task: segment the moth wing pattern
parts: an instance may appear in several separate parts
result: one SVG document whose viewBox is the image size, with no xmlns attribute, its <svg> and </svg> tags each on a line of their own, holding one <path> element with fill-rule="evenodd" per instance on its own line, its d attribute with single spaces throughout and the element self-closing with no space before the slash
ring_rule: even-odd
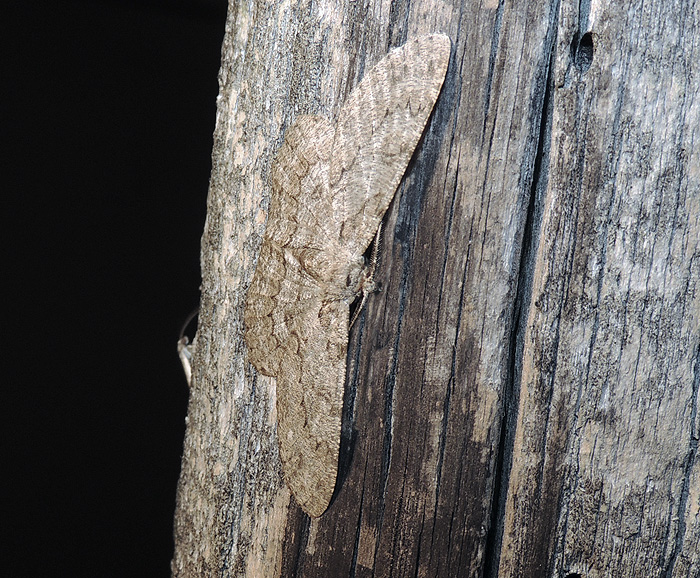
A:
<svg viewBox="0 0 700 578">
<path fill-rule="evenodd" d="M 244 321 L 246 328 L 245 338 L 248 346 L 248 358 L 258 371 L 268 376 L 277 377 L 290 367 L 290 359 L 294 356 L 298 357 L 303 349 L 309 329 L 304 325 L 308 309 L 317 309 L 321 298 L 321 290 L 318 284 L 306 274 L 301 265 L 289 252 L 273 243 L 262 243 L 257 268 L 263 267 L 267 274 L 255 275 L 249 291 L 244 316 Z"/>
<path fill-rule="evenodd" d="M 402 46 L 392 51 L 370 70 L 350 95 L 339 113 L 331 158 L 330 186 L 332 190 L 349 191 L 344 197 L 334 196 L 334 203 L 345 205 L 336 209 L 344 224 L 342 241 L 358 255 L 363 254 L 371 242 L 392 199 L 420 138 L 439 94 L 446 74 L 451 48 L 450 38 L 441 34 L 431 34 L 410 39 Z"/>
<path fill-rule="evenodd" d="M 335 126 L 323 117 L 303 115 L 298 117 L 286 131 L 284 140 L 271 166 L 270 177 L 271 196 L 265 238 L 281 246 L 296 249 L 326 249 L 327 239 L 337 237 L 333 207 L 329 197 L 328 170 Z"/>
<path fill-rule="evenodd" d="M 286 130 L 285 139 L 271 168 L 270 183 L 272 192 L 266 229 L 255 274 L 248 294 L 244 314 L 249 360 L 263 374 L 277 378 L 278 437 L 285 478 L 302 508 L 311 515 L 320 516 L 327 507 L 335 485 L 339 437 L 342 403 L 348 330 L 348 304 L 342 301 L 324 301 L 325 265 L 338 231 L 334 221 L 327 180 L 334 126 L 320 117 L 301 116 Z"/>
<path fill-rule="evenodd" d="M 276 378 L 279 448 L 285 479 L 303 511 L 318 518 L 329 506 L 336 482 L 347 352 L 349 305 L 358 293 L 362 256 L 372 240 L 418 142 L 444 81 L 451 47 L 449 37 L 437 34 L 419 37 L 394 50 L 367 73 L 342 106 L 335 124 L 316 116 L 301 116 L 289 127 L 270 172 L 271 193 L 268 220 L 254 277 L 248 292 L 244 314 L 245 334 L 250 362 L 262 373 Z"/>
<path fill-rule="evenodd" d="M 297 501 L 306 513 L 314 517 L 320 516 L 328 508 L 336 483 L 348 337 L 348 306 L 342 302 L 334 301 L 305 310 L 304 326 L 311 331 L 304 345 L 304 355 L 285 360 L 285 371 L 279 373 L 277 379 L 278 433 L 280 454 L 285 478 Z"/>
<path fill-rule="evenodd" d="M 289 360 L 289 349 L 298 354 L 297 333 L 303 330 L 299 313 L 319 302 L 321 287 L 304 269 L 303 260 L 324 251 L 324 237 L 318 234 L 320 225 L 328 226 L 329 214 L 332 210 L 327 191 L 327 161 L 334 128 L 325 118 L 301 115 L 286 132 L 285 139 L 271 168 L 270 177 L 271 194 L 267 224 L 254 277 L 247 295 L 244 317 L 249 360 L 264 375 L 277 377 L 282 359 Z"/>
</svg>

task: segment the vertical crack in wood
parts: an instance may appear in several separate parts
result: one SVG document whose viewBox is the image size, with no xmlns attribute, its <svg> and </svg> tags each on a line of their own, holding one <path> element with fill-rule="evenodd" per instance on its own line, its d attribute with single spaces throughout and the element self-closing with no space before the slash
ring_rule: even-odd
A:
<svg viewBox="0 0 700 578">
<path fill-rule="evenodd" d="M 394 391 L 399 360 L 405 309 L 413 276 L 413 250 L 424 197 L 428 187 L 427 180 L 414 181 L 415 178 L 421 179 L 423 175 L 433 175 L 439 152 L 439 144 L 442 140 L 446 125 L 447 115 L 451 105 L 441 107 L 440 102 L 451 102 L 450 94 L 439 97 L 426 124 L 425 129 L 416 147 L 415 152 L 409 163 L 396 196 L 399 204 L 394 235 L 394 246 L 398 245 L 401 256 L 402 269 L 398 292 L 398 301 L 396 325 L 396 334 L 392 347 L 392 356 L 384 389 L 385 400 L 384 413 L 384 438 L 382 447 L 381 486 L 381 494 L 383 498 L 387 495 L 393 440 L 393 413 Z M 382 532 L 384 516 L 384 498 L 382 499 L 377 517 L 377 528 L 378 536 Z M 389 250 L 390 243 L 387 231 L 386 250 Z M 450 87 L 449 79 L 444 86 Z M 420 162 L 420 168 L 415 168 Z"/>
<path fill-rule="evenodd" d="M 387 50 L 396 45 L 400 45 L 405 43 L 407 39 L 407 31 L 409 28 L 409 21 L 411 13 L 411 0 L 399 0 L 391 2 L 388 19 L 387 36 L 389 43 L 387 46 Z"/>
<path fill-rule="evenodd" d="M 489 118 L 489 110 L 491 98 L 491 92 L 496 65 L 497 58 L 505 3 L 501 1 L 498 6 L 493 27 L 489 57 L 488 70 L 484 94 L 484 124 L 482 128 L 482 141 L 487 129 L 487 125 Z"/>
<path fill-rule="evenodd" d="M 509 479 L 512 465 L 515 430 L 518 417 L 519 397 L 519 385 L 521 380 L 524 340 L 531 299 L 533 275 L 542 220 L 542 200 L 547 187 L 552 128 L 553 102 L 552 92 L 556 39 L 556 22 L 552 22 L 553 32 L 549 40 L 549 56 L 544 74 L 543 93 L 540 108 L 539 126 L 534 126 L 533 130 L 539 130 L 533 168 L 529 203 L 524 230 L 511 327 L 508 369 L 509 376 L 503 392 L 503 413 L 500 426 L 500 435 L 494 480 L 494 486 L 489 527 L 486 540 L 483 578 L 495 578 L 499 575 L 500 553 L 502 544 Z"/>
<path fill-rule="evenodd" d="M 679 520 L 675 542 L 666 567 L 662 574 L 662 578 L 671 578 L 674 574 L 674 570 L 678 557 L 682 551 L 686 530 L 686 511 L 690 494 L 690 484 L 692 473 L 697 457 L 698 445 L 700 438 L 700 432 L 694 429 L 689 442 L 689 451 L 684 466 L 682 488 L 677 513 Z M 700 386 L 700 346 L 695 351 L 694 376 L 692 391 L 692 401 L 690 421 L 696 429 Z"/>
<path fill-rule="evenodd" d="M 356 576 L 357 568 L 357 564 L 360 547 L 361 531 L 362 526 L 361 515 L 358 515 L 358 517 L 354 539 L 349 576 L 352 577 Z M 361 490 L 358 512 L 362 512 L 362 508 L 364 500 L 364 485 Z"/>
<path fill-rule="evenodd" d="M 448 424 L 457 371 L 458 344 L 462 336 L 457 329 L 453 344 L 449 376 L 445 399 L 443 406 L 439 440 L 438 459 L 436 469 L 436 481 L 434 497 L 435 503 L 439 503 L 439 498 L 442 487 L 442 475 L 447 439 Z M 465 303 L 468 299 L 467 292 L 468 286 L 467 279 L 471 257 L 473 230 L 470 229 L 464 268 L 461 280 L 461 290 L 457 307 L 457 316 L 455 322 L 457 328 L 461 327 L 463 314 L 465 310 Z M 454 217 L 455 203 L 460 192 L 458 188 L 459 181 L 455 179 L 452 191 L 452 202 L 447 217 L 448 221 L 445 230 L 445 247 L 447 247 L 449 238 L 452 233 L 452 228 Z M 441 270 L 441 279 L 444 280 L 449 260 L 449 251 L 445 250 Z M 439 509 L 435 507 L 432 520 L 433 527 L 437 527 Z M 452 523 L 448 535 L 448 549 L 452 550 Z M 442 282 L 437 294 L 442 295 L 444 288 Z M 439 319 L 441 304 L 438 304 L 438 312 L 435 318 Z M 433 533 L 433 540 L 437 537 Z M 453 136 L 455 129 L 453 125 Z M 431 542 L 431 546 L 435 544 Z"/>
<path fill-rule="evenodd" d="M 306 551 L 308 545 L 311 520 L 309 516 L 303 515 L 300 526 L 299 547 L 293 551 L 293 569 L 292 576 L 299 576 L 303 575 L 302 561 L 303 555 Z"/>
<path fill-rule="evenodd" d="M 587 30 L 589 25 L 589 20 L 590 12 L 591 0 L 579 0 L 578 5 L 578 31 L 577 38 L 581 38 Z"/>
<path fill-rule="evenodd" d="M 343 405 L 341 421 L 341 435 L 339 451 L 338 478 L 335 491 L 330 503 L 332 503 L 347 477 L 354 452 L 355 442 L 357 434 L 355 427 L 355 421 L 357 390 L 359 379 L 360 364 L 366 319 L 366 315 L 360 315 L 356 324 L 351 330 L 349 339 L 346 383 L 343 396 Z"/>
</svg>

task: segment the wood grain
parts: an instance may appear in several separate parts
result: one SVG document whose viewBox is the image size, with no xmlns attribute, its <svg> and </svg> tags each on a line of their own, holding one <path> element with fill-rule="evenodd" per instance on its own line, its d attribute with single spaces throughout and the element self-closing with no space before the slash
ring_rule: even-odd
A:
<svg viewBox="0 0 700 578">
<path fill-rule="evenodd" d="M 699 249 L 700 229 L 700 11 L 697 2 L 634 1 L 627 3 L 529 1 L 499 2 L 232 2 L 225 41 L 208 218 L 202 244 L 203 294 L 176 520 L 175 576 L 351 576 L 700 577 L 700 411 Z M 283 482 L 277 446 L 274 380 L 254 373 L 246 362 L 242 317 L 244 295 L 251 282 L 266 218 L 267 179 L 286 126 L 301 113 L 336 118 L 358 80 L 394 46 L 427 32 L 444 32 L 453 40 L 452 61 L 432 119 L 403 182 L 400 198 L 388 211 L 378 281 L 382 288 L 351 332 L 337 494 L 324 516 L 308 521 Z"/>
</svg>

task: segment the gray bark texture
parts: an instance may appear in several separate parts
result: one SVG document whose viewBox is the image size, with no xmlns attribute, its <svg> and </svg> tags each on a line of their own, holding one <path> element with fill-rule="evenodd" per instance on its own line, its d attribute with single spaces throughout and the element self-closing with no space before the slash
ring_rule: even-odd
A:
<svg viewBox="0 0 700 578">
<path fill-rule="evenodd" d="M 224 43 L 207 220 L 202 240 L 202 297 L 176 513 L 173 576 L 273 577 L 414 576 L 543 577 L 700 577 L 700 460 L 698 456 L 700 367 L 700 2 L 657 0 L 603 3 L 596 0 L 435 1 L 311 0 L 230 2 Z M 243 306 L 256 264 L 267 213 L 269 168 L 287 127 L 301 113 L 334 118 L 353 87 L 389 50 L 416 35 L 443 32 L 452 38 L 452 55 L 443 90 L 386 218 L 376 281 L 381 285 L 350 332 L 339 471 L 334 498 L 321 518 L 309 519 L 284 484 L 277 445 L 274 379 L 257 374 L 247 359 L 243 336 Z"/>
</svg>

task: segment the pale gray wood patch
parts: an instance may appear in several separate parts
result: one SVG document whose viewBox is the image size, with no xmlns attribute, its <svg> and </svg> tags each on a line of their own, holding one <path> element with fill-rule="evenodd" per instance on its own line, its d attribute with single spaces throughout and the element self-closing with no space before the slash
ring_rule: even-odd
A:
<svg viewBox="0 0 700 578">
<path fill-rule="evenodd" d="M 255 274 L 248 293 L 244 316 L 249 360 L 262 374 L 276 378 L 279 446 L 285 479 L 301 507 L 311 516 L 320 516 L 328 507 L 336 481 L 347 351 L 349 307 L 361 291 L 366 278 L 363 257 L 393 197 L 440 92 L 447 68 L 451 45 L 448 36 L 435 34 L 416 38 L 392 51 L 368 72 L 346 100 L 334 124 L 323 117 L 301 116 L 291 125 L 271 169 L 270 182 L 271 194 L 267 225 Z"/>
</svg>

